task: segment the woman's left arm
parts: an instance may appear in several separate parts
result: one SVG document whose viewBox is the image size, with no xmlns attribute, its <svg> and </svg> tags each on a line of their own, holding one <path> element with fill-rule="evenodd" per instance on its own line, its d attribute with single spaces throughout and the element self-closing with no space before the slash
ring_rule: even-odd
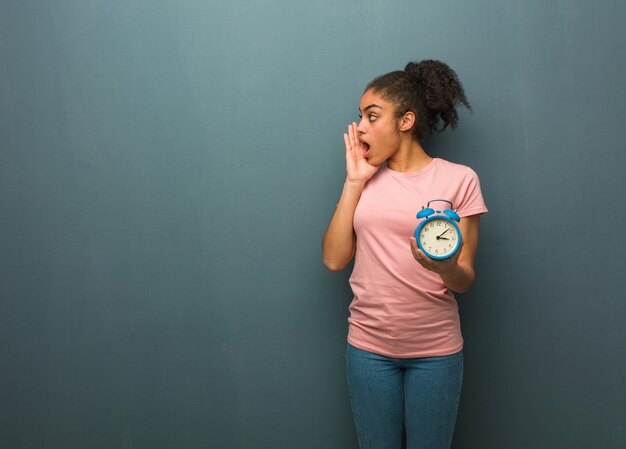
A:
<svg viewBox="0 0 626 449">
<path fill-rule="evenodd" d="M 423 267 L 440 275 L 444 283 L 450 290 L 461 293 L 468 291 L 472 285 L 475 279 L 474 261 L 478 246 L 480 215 L 472 215 L 461 219 L 459 225 L 462 237 L 462 244 L 459 250 L 449 259 L 435 260 L 428 257 L 418 248 L 417 243 L 414 237 L 410 237 L 410 243 L 412 252 L 414 257 Z"/>
</svg>

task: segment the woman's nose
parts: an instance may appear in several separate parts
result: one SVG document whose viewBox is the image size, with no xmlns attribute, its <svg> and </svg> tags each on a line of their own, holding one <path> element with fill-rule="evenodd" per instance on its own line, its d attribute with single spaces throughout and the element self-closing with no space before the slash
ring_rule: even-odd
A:
<svg viewBox="0 0 626 449">
<path fill-rule="evenodd" d="M 357 130 L 359 134 L 363 133 L 365 130 L 365 123 L 364 118 L 361 118 L 359 122 L 357 124 Z"/>
</svg>

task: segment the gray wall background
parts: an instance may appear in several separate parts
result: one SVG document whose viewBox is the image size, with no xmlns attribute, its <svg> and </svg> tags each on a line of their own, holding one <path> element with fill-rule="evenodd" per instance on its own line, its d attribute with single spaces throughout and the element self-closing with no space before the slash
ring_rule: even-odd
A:
<svg viewBox="0 0 626 449">
<path fill-rule="evenodd" d="M 0 448 L 62 448 L 356 448 L 344 377 L 344 350 L 350 292 L 346 273 L 327 273 L 321 265 L 320 240 L 340 194 L 344 173 L 342 132 L 356 116 L 360 93 L 369 79 L 416 59 L 433 58 L 447 61 L 460 76 L 475 112 L 462 111 L 459 129 L 427 141 L 430 154 L 470 165 L 479 173 L 489 212 L 482 221 L 477 281 L 472 291 L 459 297 L 466 345 L 465 383 L 454 447 L 468 449 L 623 448 L 626 440 L 624 221 L 626 113 L 624 2 L 479 0 L 434 2 L 399 0 L 330 1 L 70 0 L 2 0 L 0 12 Z"/>
</svg>

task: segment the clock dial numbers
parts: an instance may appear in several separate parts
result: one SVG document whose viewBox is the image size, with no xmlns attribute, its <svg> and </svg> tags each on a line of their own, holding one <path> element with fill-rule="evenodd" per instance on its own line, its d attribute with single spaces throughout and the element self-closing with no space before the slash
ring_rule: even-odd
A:
<svg viewBox="0 0 626 449">
<path fill-rule="evenodd" d="M 419 241 L 423 249 L 432 255 L 441 258 L 447 257 L 456 249 L 459 236 L 458 228 L 445 219 L 434 217 L 421 228 L 419 235 Z"/>
</svg>

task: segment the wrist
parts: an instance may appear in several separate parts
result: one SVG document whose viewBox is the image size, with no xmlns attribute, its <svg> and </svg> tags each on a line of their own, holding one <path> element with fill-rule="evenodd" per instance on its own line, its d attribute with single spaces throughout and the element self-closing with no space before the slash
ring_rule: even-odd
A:
<svg viewBox="0 0 626 449">
<path fill-rule="evenodd" d="M 352 189 L 357 190 L 362 190 L 366 184 L 366 180 L 353 180 L 346 178 L 344 185 L 344 188 Z"/>
<path fill-rule="evenodd" d="M 461 272 L 460 268 L 461 268 L 457 261 L 452 260 L 448 259 L 446 260 L 442 260 L 440 265 L 439 274 L 443 277 L 453 277 Z"/>
</svg>

